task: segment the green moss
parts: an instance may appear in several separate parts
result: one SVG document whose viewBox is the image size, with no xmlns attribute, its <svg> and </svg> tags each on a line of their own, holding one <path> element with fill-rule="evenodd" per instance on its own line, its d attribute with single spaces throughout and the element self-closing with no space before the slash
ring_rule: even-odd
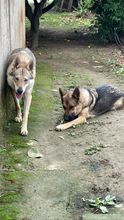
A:
<svg viewBox="0 0 124 220">
<path fill-rule="evenodd" d="M 52 107 L 51 100 L 51 70 L 50 66 L 44 63 L 37 63 L 37 68 L 36 81 L 34 87 L 33 93 L 33 97 L 30 110 L 28 126 L 29 134 L 26 138 L 20 135 L 21 123 L 15 123 L 13 119 L 15 116 L 15 108 L 16 107 L 12 106 L 12 115 L 8 114 L 9 116 L 6 127 L 5 132 L 7 140 L 4 144 L 1 140 L 0 151 L 0 155 L 1 167 L 4 169 L 0 175 L 0 181 L 2 186 L 0 190 L 1 191 L 0 202 L 0 219 L 5 220 L 9 220 L 20 219 L 17 217 L 21 212 L 20 207 L 26 199 L 23 190 L 23 186 L 25 182 L 30 175 L 28 172 L 23 172 L 23 167 L 25 171 L 30 166 L 31 162 L 31 158 L 28 158 L 27 154 L 29 147 L 28 142 L 33 139 L 40 137 L 43 133 L 46 126 L 49 126 L 51 119 L 51 111 Z M 10 106 L 9 110 L 6 111 L 10 111 Z"/>
<path fill-rule="evenodd" d="M 31 175 L 26 172 L 20 171 L 14 171 L 12 172 L 3 172 L 2 174 L 4 178 L 3 182 L 4 180 L 4 184 L 6 181 L 9 181 L 13 183 L 19 183 L 19 186 L 21 186 L 23 182 L 23 179 L 24 181 L 25 177 L 29 177 Z"/>
<path fill-rule="evenodd" d="M 16 202 L 18 199 L 18 193 L 16 192 L 7 192 L 4 194 L 5 195 L 0 198 L 0 202 L 3 204 L 6 203 L 4 204 L 9 203 Z"/>
<path fill-rule="evenodd" d="M 50 65 L 43 63 L 37 63 L 37 71 L 36 79 L 33 92 L 32 104 L 31 105 L 29 117 L 29 137 L 33 138 L 37 138 L 42 135 L 47 126 L 50 125 L 51 121 L 52 100 L 51 93 L 51 69 Z"/>
<path fill-rule="evenodd" d="M 17 219 L 16 217 L 20 212 L 20 204 L 24 202 L 25 201 L 25 197 L 23 194 L 23 185 L 26 178 L 30 176 L 29 175 L 27 172 L 14 171 L 12 172 L 3 172 L 2 175 L 1 180 L 2 184 L 0 202 L 0 219 L 5 220 Z"/>
<path fill-rule="evenodd" d="M 18 209 L 17 203 L 13 204 L 15 205 L 8 204 L 10 205 L 5 205 L 3 204 L 1 208 L 0 206 L 0 219 L 5 220 L 13 220 L 17 218 L 15 218 L 19 212 Z"/>
</svg>

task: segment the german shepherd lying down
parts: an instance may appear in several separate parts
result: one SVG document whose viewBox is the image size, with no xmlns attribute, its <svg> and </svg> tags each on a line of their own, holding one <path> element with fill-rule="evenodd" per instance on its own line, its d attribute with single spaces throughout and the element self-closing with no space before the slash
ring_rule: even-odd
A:
<svg viewBox="0 0 124 220">
<path fill-rule="evenodd" d="M 20 49 L 15 49 L 10 56 L 8 61 L 7 72 L 7 81 L 10 87 L 11 87 L 12 95 L 13 96 L 17 112 L 17 116 L 15 117 L 15 121 L 17 122 L 21 122 L 22 120 L 21 135 L 23 135 L 24 136 L 28 134 L 27 126 L 28 120 L 28 116 L 31 102 L 32 96 L 32 91 L 34 83 L 36 72 L 36 61 L 34 56 L 32 52 L 27 48 L 21 49 L 23 48 L 18 48 Z M 22 118 L 21 110 L 20 106 L 19 99 L 22 99 L 22 97 L 24 102 L 23 121 Z"/>
<path fill-rule="evenodd" d="M 110 85 L 101 85 L 100 87 L 93 89 L 82 87 L 78 87 L 73 90 L 71 90 L 66 93 L 61 90 L 63 89 L 59 89 L 60 94 L 63 107 L 65 111 L 64 118 L 64 124 L 59 124 L 61 125 L 56 126 L 56 130 L 59 131 L 64 130 L 71 127 L 71 126 L 86 122 L 88 118 L 97 116 L 106 112 L 112 110 L 120 109 L 124 107 L 124 92 L 123 92 L 116 88 Z"/>
</svg>

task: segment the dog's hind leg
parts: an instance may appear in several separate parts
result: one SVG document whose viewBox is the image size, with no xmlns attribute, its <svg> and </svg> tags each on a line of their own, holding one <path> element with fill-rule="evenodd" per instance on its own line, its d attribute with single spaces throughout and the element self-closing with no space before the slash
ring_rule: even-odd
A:
<svg viewBox="0 0 124 220">
<path fill-rule="evenodd" d="M 17 122 L 21 122 L 22 120 L 21 107 L 20 106 L 19 99 L 16 98 L 16 95 L 14 90 L 12 88 L 11 91 L 14 101 L 16 107 L 16 111 L 17 115 L 16 114 L 15 121 Z"/>
<path fill-rule="evenodd" d="M 27 126 L 28 120 L 28 116 L 31 103 L 32 97 L 31 93 L 28 93 L 24 95 L 24 105 L 23 118 L 22 122 L 21 135 L 26 136 L 28 133 Z"/>
<path fill-rule="evenodd" d="M 118 99 L 114 104 L 111 110 L 115 110 L 120 109 L 124 107 L 124 97 L 122 97 Z"/>
</svg>

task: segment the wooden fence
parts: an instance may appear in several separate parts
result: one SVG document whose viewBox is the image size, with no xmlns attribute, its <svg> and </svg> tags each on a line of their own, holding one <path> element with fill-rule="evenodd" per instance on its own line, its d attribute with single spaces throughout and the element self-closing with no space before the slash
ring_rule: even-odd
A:
<svg viewBox="0 0 124 220">
<path fill-rule="evenodd" d="M 14 48 L 25 47 L 25 0 L 0 0 L 0 120 L 1 122 L 6 120 L 6 109 L 8 109 L 7 105 L 6 104 L 7 96 L 5 93 L 6 90 L 5 85 L 6 80 L 5 79 L 6 66 L 8 57 Z M 0 126 L 0 138 L 1 136 L 1 124 Z"/>
<path fill-rule="evenodd" d="M 19 47 L 25 47 L 25 0 L 1 0 L 0 3 L 0 95 L 4 84 L 4 78 L 7 59 L 12 50 Z"/>
</svg>

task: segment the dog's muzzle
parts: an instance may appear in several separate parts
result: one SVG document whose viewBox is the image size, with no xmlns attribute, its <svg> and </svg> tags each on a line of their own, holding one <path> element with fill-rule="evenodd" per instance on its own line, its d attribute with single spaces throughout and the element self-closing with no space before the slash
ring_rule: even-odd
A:
<svg viewBox="0 0 124 220">
<path fill-rule="evenodd" d="M 77 116 L 79 115 L 75 115 L 73 112 L 72 114 L 68 116 L 66 115 L 64 115 L 64 120 L 67 122 L 71 121 L 79 117 Z"/>
<path fill-rule="evenodd" d="M 20 86 L 17 91 L 16 96 L 19 100 L 20 99 L 23 97 L 23 90 Z"/>
</svg>

